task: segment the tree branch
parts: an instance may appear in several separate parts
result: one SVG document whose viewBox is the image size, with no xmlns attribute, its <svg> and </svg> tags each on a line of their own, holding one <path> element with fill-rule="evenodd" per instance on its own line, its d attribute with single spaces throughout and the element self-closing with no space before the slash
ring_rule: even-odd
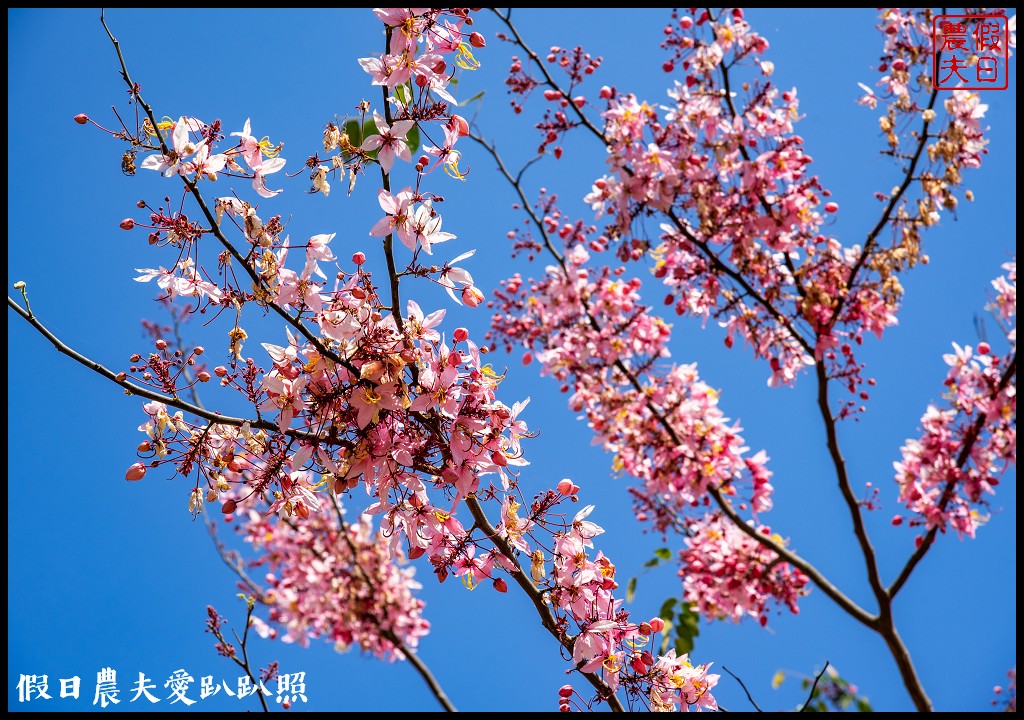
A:
<svg viewBox="0 0 1024 720">
<path fill-rule="evenodd" d="M 938 527 L 933 527 L 926 534 L 920 545 L 916 549 L 887 591 L 890 598 L 894 598 L 906 582 L 912 572 L 927 553 L 934 542 L 938 532 Z M 985 424 L 985 413 L 980 413 L 965 438 L 956 462 L 956 467 L 962 469 L 970 457 L 971 450 L 978 439 Z M 1016 373 L 1016 352 L 1014 352 L 996 388 L 996 394 L 1004 390 Z M 940 511 L 944 509 L 952 499 L 957 482 L 955 478 L 949 480 L 940 499 L 939 506 Z"/>
<path fill-rule="evenodd" d="M 815 584 L 849 614 L 863 624 L 872 627 L 876 619 L 840 591 L 811 564 L 783 546 L 746 524 L 717 489 L 711 488 L 709 492 L 726 515 L 738 528 L 761 545 L 771 550 L 809 577 Z M 546 248 L 559 263 L 564 274 L 568 277 L 564 259 L 558 252 L 526 197 L 520 181 L 514 177 L 504 164 L 496 149 L 478 136 L 471 135 L 494 159 L 500 172 L 515 191 L 529 217 L 538 230 Z M 681 445 L 681 438 L 661 410 L 649 398 L 645 400 L 646 406 L 676 445 Z M 635 374 L 621 360 L 615 359 L 614 366 L 637 392 L 643 393 L 642 386 Z M 592 328 L 599 331 L 599 325 L 591 313 L 587 301 L 580 297 L 580 307 Z"/>
<path fill-rule="evenodd" d="M 476 524 L 501 553 L 512 563 L 515 569 L 511 574 L 516 583 L 521 587 L 533 603 L 544 627 L 553 636 L 571 653 L 573 649 L 574 639 L 560 631 L 555 616 L 543 595 L 524 570 L 518 561 L 516 551 L 497 531 L 487 518 L 481 505 L 475 495 L 471 494 L 466 497 L 466 504 L 469 508 Z M 616 712 L 624 712 L 624 708 L 618 698 L 608 685 L 596 673 L 579 671 L 597 691 L 600 698 L 608 702 L 610 708 Z"/>
<path fill-rule="evenodd" d="M 248 423 L 253 428 L 277 431 L 279 427 L 274 423 L 263 420 L 234 417 L 207 410 L 202 406 L 190 403 L 176 397 L 163 394 L 136 384 L 127 380 L 118 379 L 119 374 L 69 347 L 44 326 L 35 315 L 31 314 L 8 295 L 8 306 L 16 312 L 54 346 L 56 350 L 125 389 L 125 394 L 138 396 L 150 400 L 160 402 L 216 424 L 238 426 Z M 285 434 L 291 437 L 312 442 L 323 442 L 323 438 L 313 433 L 296 430 L 287 430 Z"/>
</svg>

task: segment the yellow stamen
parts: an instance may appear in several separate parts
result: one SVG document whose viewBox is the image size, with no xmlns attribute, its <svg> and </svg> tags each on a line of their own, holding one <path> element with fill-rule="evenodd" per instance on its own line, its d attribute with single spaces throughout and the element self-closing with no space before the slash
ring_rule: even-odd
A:
<svg viewBox="0 0 1024 720">
<path fill-rule="evenodd" d="M 457 66 L 466 70 L 475 70 L 480 68 L 481 64 L 474 57 L 468 46 L 464 43 L 461 43 L 458 48 L 458 55 L 456 61 Z"/>
</svg>

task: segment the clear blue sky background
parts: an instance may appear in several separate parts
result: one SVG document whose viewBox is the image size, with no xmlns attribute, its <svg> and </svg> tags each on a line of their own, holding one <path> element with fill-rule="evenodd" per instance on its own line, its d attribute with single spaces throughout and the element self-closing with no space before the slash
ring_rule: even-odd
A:
<svg viewBox="0 0 1024 720">
<path fill-rule="evenodd" d="M 215 655 L 203 625 L 208 602 L 237 624 L 245 614 L 230 572 L 218 561 L 203 526 L 186 513 L 188 483 L 156 471 L 138 484 L 123 480 L 140 440 L 141 403 L 61 355 L 10 311 L 8 315 L 9 529 L 8 709 L 90 710 L 98 670 L 117 669 L 123 709 L 148 709 L 126 702 L 140 670 L 159 686 L 179 667 L 199 676 L 236 681 L 236 667 Z M 71 118 L 82 111 L 111 127 L 111 104 L 130 116 L 114 53 L 93 10 L 8 10 L 8 283 L 27 281 L 34 312 L 61 338 L 107 366 L 127 368 L 130 353 L 146 351 L 139 318 L 163 319 L 151 300 L 157 288 L 133 282 L 134 270 L 174 261 L 146 246 L 145 233 L 118 230 L 120 218 L 139 215 L 133 203 L 179 194 L 178 184 L 143 171 L 131 179 L 120 174 L 121 144 Z M 351 111 L 362 98 L 380 101 L 355 59 L 380 51 L 378 25 L 369 11 L 110 10 L 107 17 L 156 115 L 220 118 L 229 133 L 251 116 L 255 135 L 283 139 L 290 173 L 318 148 L 324 123 Z M 1016 64 L 1013 60 L 1009 91 L 987 93 L 990 151 L 981 170 L 966 177 L 978 198 L 925 237 L 932 263 L 905 276 L 906 298 L 898 326 L 862 350 L 878 386 L 864 418 L 839 430 L 856 488 L 869 481 L 882 488 L 883 510 L 868 518 L 886 580 L 894 576 L 912 548 L 912 532 L 887 523 L 898 509 L 891 464 L 929 401 L 939 399 L 949 342 L 977 344 L 973 317 L 983 311 L 989 282 L 1015 250 Z M 993 518 L 973 542 L 943 536 L 897 601 L 896 618 L 926 687 L 939 710 L 983 710 L 1016 659 L 1016 486 L 1011 473 L 993 501 Z M 777 84 L 798 87 L 805 119 L 799 126 L 819 173 L 842 207 L 834 231 L 847 243 L 861 242 L 879 212 L 871 194 L 898 183 L 898 170 L 879 153 L 877 114 L 856 105 L 857 81 L 873 84 L 880 43 L 872 10 L 848 11 L 751 11 L 748 17 L 771 42 Z M 722 332 L 676 320 L 674 352 L 677 361 L 698 361 L 705 380 L 723 390 L 722 407 L 743 424 L 749 446 L 768 449 L 777 492 L 772 526 L 854 598 L 872 608 L 861 560 L 835 486 L 808 376 L 793 389 L 769 390 L 766 366 L 722 347 Z M 432 631 L 420 651 L 460 709 L 555 709 L 566 666 L 524 597 L 437 583 L 421 568 Z M 774 692 L 769 682 L 777 669 L 810 675 L 827 660 L 865 692 L 877 709 L 912 709 L 882 642 L 813 591 L 797 617 L 773 614 L 769 627 L 703 623 L 693 659 L 737 672 L 763 708 L 792 709 L 805 698 L 794 677 Z M 598 507 L 593 518 L 608 530 L 600 545 L 616 561 L 623 584 L 661 543 L 633 523 L 623 480 L 610 477 L 610 458 L 590 444 L 590 431 L 569 412 L 554 383 L 511 358 L 504 399 L 534 398 L 525 419 L 542 434 L 528 446 L 527 493 L 571 476 Z M 516 11 L 521 29 L 536 49 L 577 44 L 606 59 L 591 92 L 605 82 L 654 102 L 665 101 L 660 42 L 668 10 Z M 256 665 L 278 659 L 284 672 L 307 672 L 308 710 L 410 710 L 436 707 L 414 670 L 314 643 L 309 650 L 260 640 L 249 649 Z M 477 247 L 470 269 L 486 292 L 513 270 L 504 233 L 519 220 L 487 157 L 466 146 L 471 181 L 463 186 L 435 173 L 432 188 L 445 195 L 445 228 L 460 237 L 437 250 L 440 260 Z M 333 231 L 339 257 L 362 249 L 377 263 L 381 253 L 366 233 L 379 214 L 369 176 L 351 196 L 307 197 L 304 172 L 277 198 L 260 203 L 262 217 L 284 212 L 292 238 Z M 494 22 L 480 14 L 491 45 L 479 54 L 485 68 L 466 80 L 462 98 L 487 87 L 479 120 L 512 159 L 529 157 L 538 137 L 511 114 L 502 85 L 509 49 L 493 40 Z M 565 161 L 536 170 L 527 181 L 560 191 L 566 208 L 591 217 L 578 201 L 603 166 L 591 140 L 580 137 L 567 142 Z M 489 313 L 455 308 L 439 288 L 409 285 L 404 289 L 427 309 L 449 307 L 448 329 L 463 324 L 482 336 Z M 633 610 L 644 619 L 680 587 L 672 571 L 644 575 Z M 54 700 L 18 706 L 16 688 L 20 674 L 48 674 Z M 257 340 L 282 341 L 280 323 L 248 320 L 249 352 L 264 362 Z M 726 676 L 715 693 L 730 710 L 748 708 L 738 685 Z M 193 328 L 214 362 L 227 355 L 223 326 L 211 337 Z M 81 699 L 59 700 L 59 678 L 82 677 Z M 255 709 L 221 694 L 192 709 Z M 645 298 L 656 304 L 662 295 L 653 278 L 645 278 Z"/>
</svg>

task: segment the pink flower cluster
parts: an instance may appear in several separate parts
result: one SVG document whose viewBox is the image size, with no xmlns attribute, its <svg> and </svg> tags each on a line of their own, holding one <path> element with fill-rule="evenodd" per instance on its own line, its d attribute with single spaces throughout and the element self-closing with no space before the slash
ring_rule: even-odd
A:
<svg viewBox="0 0 1024 720">
<path fill-rule="evenodd" d="M 684 599 L 694 605 L 708 619 L 731 619 L 737 623 L 745 614 L 757 618 L 763 627 L 768 623 L 767 602 L 771 600 L 786 606 L 794 613 L 798 613 L 797 599 L 807 594 L 808 579 L 801 571 L 779 561 L 778 556 L 766 549 L 719 514 L 710 514 L 689 524 L 684 548 L 681 553 Z M 767 526 L 759 526 L 757 531 L 767 535 L 772 533 Z"/>
<path fill-rule="evenodd" d="M 169 130 L 171 145 L 167 149 L 167 154 L 159 153 L 147 156 L 140 167 L 159 171 L 168 177 L 176 174 L 186 177 L 217 179 L 217 174 L 226 168 L 241 175 L 246 172 L 236 160 L 240 157 L 246 162 L 253 177 L 253 186 L 259 195 L 266 198 L 272 197 L 282 192 L 267 189 L 265 176 L 282 170 L 286 161 L 278 156 L 281 147 L 272 147 L 267 140 L 257 140 L 251 133 L 250 120 L 246 120 L 242 131 L 230 134 L 239 137 L 239 144 L 223 153 L 210 154 L 213 145 L 222 138 L 219 120 L 210 125 L 196 118 L 183 116 L 176 122 L 167 121 L 160 123 L 154 129 L 150 124 L 146 126 L 148 132 L 166 142 L 167 138 L 162 133 Z M 196 142 L 195 137 L 202 138 Z"/>
<path fill-rule="evenodd" d="M 809 171 L 811 161 L 793 124 L 800 117 L 796 89 L 781 91 L 768 80 L 773 70 L 770 62 L 753 60 L 767 49 L 767 41 L 752 31 L 740 12 L 714 19 L 705 12 L 695 20 L 686 16 L 667 28 L 665 46 L 672 49 L 686 76 L 668 94 L 673 103 L 664 109 L 628 95 L 610 96 L 604 116 L 611 174 L 598 179 L 585 199 L 598 214 L 609 219 L 608 236 L 621 239 L 617 253 L 624 261 L 648 256 L 654 260 L 654 273 L 670 289 L 665 301 L 678 314 L 717 319 L 727 331 L 726 344 L 731 348 L 737 335 L 772 367 L 769 385 L 792 385 L 800 371 L 818 360 L 828 363 L 830 377 L 840 378 L 856 393 L 862 381 L 852 350 L 867 331 L 879 335 L 895 322 L 895 300 L 868 283 L 847 287 L 860 248 L 847 249 L 823 233 L 823 226 L 839 205 L 824 201 L 831 195 Z M 759 72 L 747 99 L 738 106 L 723 84 L 728 82 L 726 64 L 755 64 Z M 630 239 L 634 217 L 653 215 L 664 217 L 658 243 Z"/>
<path fill-rule="evenodd" d="M 590 254 L 579 244 L 566 252 L 566 268 L 550 267 L 545 278 L 526 284 L 518 275 L 505 282 L 496 295 L 500 310 L 492 319 L 492 334 L 510 345 L 521 342 L 543 366 L 542 373 L 553 375 L 571 395 L 568 403 L 573 410 L 584 413 L 605 449 L 615 454 L 613 467 L 642 481 L 643 494 L 653 505 L 678 510 L 704 504 L 709 486 L 734 494 L 738 483 L 746 483 L 745 495 L 755 513 L 770 510 L 772 486 L 764 452 L 748 457 L 738 425 L 731 424 L 718 405 L 720 393 L 700 380 L 695 364 L 660 367 L 669 354 L 670 327 L 644 307 L 638 292 L 640 280 L 622 280 L 623 268 L 591 270 L 584 266 Z M 656 521 L 662 530 L 671 516 L 663 516 Z M 634 386 L 624 370 L 633 375 L 640 386 Z"/>
<path fill-rule="evenodd" d="M 281 627 L 280 640 L 307 646 L 310 639 L 322 638 L 335 644 L 340 651 L 356 647 L 381 659 L 401 659 L 401 652 L 384 634 L 395 635 L 407 648 L 414 648 L 429 631 L 430 624 L 422 616 L 423 602 L 412 593 L 422 586 L 414 580 L 415 568 L 405 566 L 401 556 L 394 556 L 379 541 L 379 537 L 368 516 L 341 528 L 330 513 L 318 514 L 301 523 L 290 523 L 251 511 L 241 517 L 241 528 L 247 541 L 259 555 L 251 567 L 265 569 L 266 590 L 261 600 L 269 606 L 269 626 L 257 625 L 262 634 L 277 638 Z"/>
<path fill-rule="evenodd" d="M 1015 326 L 1009 333 L 1014 347 L 1006 357 L 996 357 L 987 341 L 979 344 L 976 350 L 954 344 L 954 352 L 943 356 L 950 368 L 945 379 L 947 407 L 930 405 L 921 419 L 923 434 L 919 439 L 909 439 L 901 449 L 902 460 L 894 463 L 901 501 L 913 514 L 909 524 L 944 531 L 950 526 L 961 536 L 974 537 L 976 529 L 987 519 L 979 509 L 986 505 L 985 496 L 993 494 L 1001 476 L 1016 460 Z M 993 282 L 997 295 L 992 306 L 1002 320 L 1012 321 L 1015 316 L 1015 265 L 1014 261 L 1004 266 L 1010 273 Z"/>
</svg>

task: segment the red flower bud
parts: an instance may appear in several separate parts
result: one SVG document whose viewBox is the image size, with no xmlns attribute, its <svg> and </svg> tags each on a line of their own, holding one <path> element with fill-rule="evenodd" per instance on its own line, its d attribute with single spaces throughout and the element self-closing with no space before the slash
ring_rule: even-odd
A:
<svg viewBox="0 0 1024 720">
<path fill-rule="evenodd" d="M 573 686 L 570 684 L 566 684 L 561 687 L 558 692 L 559 696 L 563 698 L 568 698 L 572 696 L 573 692 Z"/>
<path fill-rule="evenodd" d="M 131 481 L 137 481 L 142 479 L 145 475 L 147 471 L 146 467 L 142 462 L 136 463 L 130 466 L 126 473 L 126 480 Z"/>
<path fill-rule="evenodd" d="M 236 509 L 237 505 L 236 501 L 232 499 L 229 499 L 223 503 L 221 511 L 225 515 L 233 513 Z"/>
<path fill-rule="evenodd" d="M 508 587 L 506 581 L 501 577 L 495 579 L 493 584 L 495 589 L 499 592 L 504 593 L 508 592 Z"/>
<path fill-rule="evenodd" d="M 211 375 L 205 371 L 203 371 L 198 374 L 197 378 L 199 382 L 203 382 L 203 383 L 207 382 L 211 379 Z"/>
<path fill-rule="evenodd" d="M 475 48 L 484 48 L 486 45 L 486 41 L 484 37 L 481 33 L 475 31 L 470 34 L 469 41 L 470 45 Z"/>
<path fill-rule="evenodd" d="M 360 266 L 366 262 L 366 257 L 364 253 L 360 252 L 353 253 L 352 259 L 353 263 Z"/>
<path fill-rule="evenodd" d="M 455 329 L 453 333 L 453 337 L 456 342 L 462 342 L 468 339 L 468 329 L 460 327 Z"/>
<path fill-rule="evenodd" d="M 87 115 L 82 112 L 74 117 L 74 121 L 79 124 L 83 125 L 87 123 L 89 119 Z"/>
<path fill-rule="evenodd" d="M 655 617 L 657 618 L 653 618 L 648 622 L 653 632 L 656 633 L 660 632 L 664 629 L 665 623 L 661 618 Z"/>
<path fill-rule="evenodd" d="M 120 228 L 124 230 L 132 230 L 135 225 L 134 220 L 130 218 L 124 218 L 119 224 Z"/>
</svg>

